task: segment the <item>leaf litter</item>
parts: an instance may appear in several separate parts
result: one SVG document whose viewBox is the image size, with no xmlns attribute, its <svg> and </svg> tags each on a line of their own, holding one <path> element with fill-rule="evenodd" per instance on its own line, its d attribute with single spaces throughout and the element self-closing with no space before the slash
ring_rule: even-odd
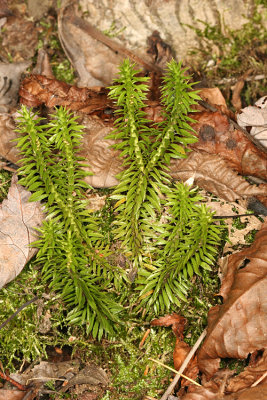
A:
<svg viewBox="0 0 267 400">
<path fill-rule="evenodd" d="M 190 371 L 196 379 L 198 366 L 203 374 L 203 386 L 199 388 L 188 388 L 190 392 L 182 394 L 184 400 L 221 399 L 265 399 L 267 395 L 266 379 L 251 387 L 266 371 L 266 338 L 266 281 L 267 227 L 266 220 L 251 246 L 225 258 L 220 294 L 223 298 L 223 304 L 210 309 L 208 320 L 208 334 L 198 354 L 198 365 L 195 357 Z M 59 34 L 66 52 L 74 63 L 80 78 L 79 83 L 82 88 L 53 79 L 50 73 L 32 75 L 24 80 L 20 88 L 21 102 L 33 107 L 45 105 L 48 109 L 62 104 L 77 112 L 85 128 L 85 134 L 82 152 L 90 164 L 94 174 L 87 179 L 93 187 L 106 188 L 117 184 L 116 176 L 122 169 L 121 162 L 105 137 L 112 129 L 114 108 L 107 96 L 107 89 L 94 85 L 108 85 L 116 74 L 119 57 L 102 42 L 87 34 L 80 20 L 78 24 L 66 19 L 62 8 L 59 21 Z M 250 175 L 266 181 L 266 153 L 247 138 L 250 134 L 265 147 L 265 118 L 266 102 L 263 97 L 255 106 L 244 109 L 236 117 L 241 127 L 249 130 L 247 136 L 227 119 L 234 118 L 219 90 L 215 88 L 202 90 L 202 98 L 215 107 L 215 111 L 203 110 L 193 116 L 198 121 L 194 126 L 199 140 L 192 148 L 192 152 L 186 160 L 172 162 L 171 168 L 172 178 L 186 181 L 191 177 L 198 186 L 226 201 L 229 208 L 238 199 L 257 197 L 266 204 L 266 184 L 252 185 L 240 175 Z M 14 177 L 8 197 L 2 204 L 1 230 L 4 244 L 0 246 L 6 266 L 5 271 L 0 274 L 1 286 L 15 278 L 35 251 L 27 245 L 33 240 L 34 228 L 42 222 L 43 214 L 39 203 L 27 203 L 28 193 L 18 186 Z M 10 139 L 15 137 L 13 106 L 17 102 L 17 82 L 7 96 L 2 98 L 3 110 L 0 116 L 1 128 L 0 155 L 15 164 L 19 161 L 18 153 Z M 176 339 L 174 354 L 174 367 L 179 368 L 189 350 L 188 346 L 183 340 L 183 317 L 173 315 L 163 317 L 157 321 L 152 321 L 152 325 L 172 326 Z M 221 370 L 217 372 L 220 358 L 245 358 L 251 353 L 256 354 L 254 363 L 250 363 L 240 375 L 225 378 Z M 32 49 L 37 42 L 34 32 L 27 48 L 24 42 L 19 52 L 10 44 L 15 60 L 27 62 L 18 66 L 16 82 L 20 79 L 21 73 L 27 68 Z M 155 120 L 160 117 L 160 104 L 156 101 L 148 103 L 147 112 Z M 17 64 L 3 65 L 3 76 L 15 76 L 12 69 Z M 89 48 L 97 50 L 98 58 L 87 52 Z M 82 51 L 77 45 L 83 29 Z M 254 217 L 255 228 L 259 229 L 259 219 Z M 89 65 L 89 55 L 95 64 Z M 205 382 L 205 376 L 212 379 Z M 12 35 L 16 38 L 16 29 Z M 106 64 L 107 57 L 111 64 Z"/>
</svg>

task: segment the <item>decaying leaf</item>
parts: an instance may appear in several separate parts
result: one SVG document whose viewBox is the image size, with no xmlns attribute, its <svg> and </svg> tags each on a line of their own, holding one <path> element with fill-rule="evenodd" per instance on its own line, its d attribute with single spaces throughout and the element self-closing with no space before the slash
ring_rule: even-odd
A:
<svg viewBox="0 0 267 400">
<path fill-rule="evenodd" d="M 18 94 L 20 82 L 21 74 L 30 66 L 31 62 L 20 62 L 18 63 L 0 63 L 0 112 L 3 113 L 9 112 L 11 108 L 17 104 L 18 100 Z"/>
<path fill-rule="evenodd" d="M 15 164 L 18 162 L 20 158 L 19 151 L 16 147 L 14 140 L 18 137 L 15 131 L 16 127 L 14 118 L 16 114 L 4 113 L 0 113 L 0 156 Z"/>
<path fill-rule="evenodd" d="M 230 393 L 239 391 L 250 387 L 256 381 L 264 375 L 264 374 L 267 370 L 267 350 L 265 350 L 263 354 L 259 359 L 255 365 L 249 365 L 249 366 L 245 368 L 245 370 L 238 375 L 234 377 L 230 380 L 230 382 L 227 387 L 227 392 L 231 392 Z"/>
<path fill-rule="evenodd" d="M 58 32 L 60 40 L 65 52 L 80 78 L 78 83 L 80 87 L 100 86 L 109 85 L 118 73 L 118 67 L 123 58 L 117 54 L 111 49 L 88 33 L 83 29 L 82 25 L 75 24 L 71 21 L 71 17 L 77 12 L 73 7 L 68 7 L 60 9 L 58 20 Z M 82 21 L 79 17 L 78 21 Z"/>
<path fill-rule="evenodd" d="M 210 310 L 208 318 L 208 330 L 207 335 L 198 355 L 199 369 L 209 377 L 213 375 L 219 367 L 220 358 L 246 358 L 248 354 L 256 350 L 267 347 L 266 327 L 267 325 L 267 300 L 266 296 L 267 288 L 267 219 L 261 229 L 256 235 L 255 241 L 249 248 L 229 256 L 227 272 L 223 280 L 220 294 L 224 297 L 224 302 L 222 306 L 217 305 Z"/>
<path fill-rule="evenodd" d="M 68 380 L 75 376 L 79 372 L 79 368 L 80 362 L 77 360 L 70 360 L 72 361 L 52 362 L 42 361 L 37 365 L 36 365 L 31 369 L 21 374 L 19 373 L 11 373 L 10 376 L 12 378 L 23 385 L 27 385 L 31 383 L 44 383 L 50 380 L 55 380 L 58 378 L 64 378 Z"/>
<path fill-rule="evenodd" d="M 138 64 L 143 66 L 150 71 L 160 71 L 159 67 L 146 61 L 136 53 L 128 49 L 120 43 L 120 40 L 117 36 L 115 40 L 102 32 L 87 19 L 79 17 L 81 14 L 75 5 L 68 3 L 66 7 L 62 7 L 59 13 L 58 24 L 58 31 L 61 42 L 66 54 L 79 76 L 78 86 L 83 86 L 110 85 L 118 73 L 118 67 L 124 58 L 129 58 Z"/>
<path fill-rule="evenodd" d="M 88 384 L 93 385 L 97 385 L 101 384 L 103 386 L 107 386 L 109 381 L 108 377 L 104 370 L 98 366 L 92 364 L 88 364 L 80 371 L 74 376 L 70 379 L 69 379 L 67 384 L 64 387 L 63 392 L 67 391 L 69 388 L 75 385 Z"/>
<path fill-rule="evenodd" d="M 8 193 L 8 197 L 2 203 L 0 207 L 0 288 L 15 278 L 22 270 L 25 265 L 37 250 L 28 245 L 35 240 L 36 236 L 34 229 L 40 225 L 44 216 L 39 202 L 27 202 L 31 194 L 21 186 L 17 184 L 17 176 L 12 177 L 12 183 Z"/>
<path fill-rule="evenodd" d="M 250 135 L 254 137 L 254 139 L 258 140 L 263 146 L 267 148 L 267 96 L 264 96 L 255 103 L 255 106 L 250 106 L 243 108 L 237 116 L 237 121 L 240 126 L 249 130 Z"/>
<path fill-rule="evenodd" d="M 239 391 L 240 392 L 230 394 L 223 397 L 223 400 L 265 400 L 267 397 L 267 384 L 265 383 L 266 384 L 262 384 L 255 387 L 251 387 L 247 389 Z"/>
<path fill-rule="evenodd" d="M 267 384 L 264 384 L 253 387 L 228 395 L 224 395 L 219 393 L 215 393 L 205 387 L 198 387 L 191 393 L 186 394 L 181 400 L 266 400 L 267 396 Z"/>
<path fill-rule="evenodd" d="M 227 117 L 219 112 L 212 112 L 204 111 L 199 113 L 195 113 L 193 117 L 197 122 L 191 126 L 196 130 L 199 141 L 190 146 L 194 149 L 204 151 L 211 154 L 217 154 L 225 160 L 227 161 L 228 166 L 243 175 L 249 175 L 258 177 L 263 179 L 267 179 L 267 158 L 265 153 L 257 148 L 246 136 L 241 130 L 236 130 Z"/>
<path fill-rule="evenodd" d="M 64 106 L 73 111 L 79 111 L 86 114 L 95 113 L 113 107 L 112 101 L 107 98 L 108 89 L 97 87 L 99 88 L 79 88 L 75 86 L 68 85 L 67 83 L 54 79 L 50 79 L 42 75 L 32 75 L 24 80 L 21 85 L 19 93 L 21 97 L 20 102 L 30 107 L 36 107 L 43 104 L 50 108 L 56 106 Z"/>
<path fill-rule="evenodd" d="M 175 313 L 163 316 L 157 319 L 152 320 L 151 323 L 152 326 L 166 326 L 164 327 L 172 326 L 172 330 L 176 338 L 175 348 L 173 355 L 174 366 L 176 370 L 179 370 L 190 350 L 191 349 L 189 345 L 183 341 L 184 336 L 183 333 L 186 322 L 185 318 Z M 189 363 L 187 367 L 184 372 L 185 375 L 194 380 L 196 379 L 199 371 L 198 369 L 196 357 L 194 357 Z M 181 382 L 181 386 L 189 386 L 192 384 L 183 378 Z"/>
<path fill-rule="evenodd" d="M 266 196 L 267 188 L 267 184 L 262 184 L 258 186 L 249 184 L 245 179 L 232 170 L 224 160 L 216 155 L 196 151 L 189 154 L 188 158 L 183 160 L 176 160 L 171 163 L 171 174 L 174 179 L 185 181 L 193 176 L 196 185 L 228 201 L 232 201 L 244 197 L 249 197 L 261 195 Z"/>
<path fill-rule="evenodd" d="M 219 109 L 222 113 L 227 115 L 230 116 L 231 114 L 228 108 L 224 97 L 220 89 L 215 87 L 216 88 L 201 88 L 199 92 L 200 93 L 198 93 L 202 100 L 206 101 L 207 103 L 216 107 L 216 109 Z"/>
<path fill-rule="evenodd" d="M 119 157 L 119 152 L 114 150 L 111 146 L 115 141 L 105 138 L 113 129 L 112 125 L 104 123 L 101 119 L 83 115 L 80 120 L 84 127 L 85 134 L 83 137 L 83 143 L 80 155 L 85 158 L 89 166 L 88 170 L 94 174 L 85 178 L 86 182 L 95 187 L 101 188 L 102 187 L 111 187 L 117 185 L 118 183 L 116 176 L 122 169 L 122 163 Z"/>
</svg>

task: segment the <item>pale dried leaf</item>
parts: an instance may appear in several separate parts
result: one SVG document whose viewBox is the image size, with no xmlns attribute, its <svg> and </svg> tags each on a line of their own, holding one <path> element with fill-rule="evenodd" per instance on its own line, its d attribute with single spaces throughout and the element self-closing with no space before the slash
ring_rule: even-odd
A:
<svg viewBox="0 0 267 400">
<path fill-rule="evenodd" d="M 237 121 L 240 126 L 244 128 L 249 128 L 249 132 L 251 136 L 258 140 L 263 146 L 267 148 L 267 96 L 262 97 L 264 98 L 259 99 L 256 106 L 249 106 L 241 109 L 241 113 L 237 115 Z"/>
<path fill-rule="evenodd" d="M 11 373 L 10 377 L 14 379 L 18 382 L 24 385 L 27 385 L 32 382 L 36 383 L 41 382 L 39 383 L 44 383 L 52 379 L 53 380 L 59 378 L 66 378 L 66 380 L 70 379 L 76 375 L 79 371 L 79 367 L 80 363 L 78 360 L 70 360 L 72 361 L 54 362 L 50 362 L 42 361 L 37 365 L 36 365 L 30 370 L 21 374 L 17 373 Z"/>
<path fill-rule="evenodd" d="M 198 355 L 199 366 L 200 370 L 210 377 L 216 372 L 219 367 L 220 358 L 246 358 L 248 354 L 256 350 L 267 347 L 266 327 L 267 325 L 267 300 L 266 296 L 267 288 L 267 219 L 261 229 L 257 234 L 254 242 L 252 246 L 238 253 L 229 256 L 227 272 L 223 281 L 220 293 L 224 298 L 224 305 L 214 307 L 210 310 L 208 318 L 208 333 Z"/>
<path fill-rule="evenodd" d="M 223 159 L 216 155 L 199 152 L 192 152 L 187 159 L 176 161 L 172 161 L 171 166 L 171 174 L 174 179 L 185 181 L 193 176 L 195 180 L 195 184 L 204 189 L 228 201 L 233 201 L 240 198 L 261 195 L 266 195 L 267 189 L 267 185 L 263 184 L 258 186 L 254 185 L 250 185 L 247 181 L 231 169 Z"/>
<path fill-rule="evenodd" d="M 19 151 L 16 147 L 14 140 L 18 137 L 15 131 L 16 127 L 15 125 L 14 114 L 4 113 L 0 113 L 0 156 L 6 159 L 15 164 L 19 161 L 20 158 Z"/>
<path fill-rule="evenodd" d="M 81 120 L 81 122 L 85 128 L 84 131 L 82 150 L 79 154 L 85 158 L 89 165 L 88 170 L 94 174 L 85 178 L 86 182 L 90 184 L 91 186 L 100 188 L 103 187 L 111 187 L 117 185 L 118 183 L 116 176 L 122 169 L 122 162 L 119 156 L 119 152 L 114 150 L 111 146 L 116 141 L 105 139 L 105 137 L 112 131 L 113 127 L 108 124 L 106 124 L 99 119 L 84 115 Z"/>
<path fill-rule="evenodd" d="M 21 75 L 30 65 L 30 62 L 20 62 L 18 63 L 0 63 L 0 112 L 9 112 L 11 108 L 17 103 L 18 99 L 18 94 Z"/>
<path fill-rule="evenodd" d="M 116 53 L 104 44 L 99 41 L 86 32 L 81 26 L 78 26 L 72 22 L 70 18 L 74 15 L 75 11 L 72 7 L 61 8 L 58 20 L 58 32 L 61 43 L 68 57 L 79 77 L 78 85 L 81 87 L 102 86 L 110 85 L 113 79 L 117 76 L 119 64 L 123 61 L 123 57 Z"/>
<path fill-rule="evenodd" d="M 37 250 L 28 245 L 36 239 L 36 232 L 34 228 L 40 225 L 44 217 L 41 207 L 40 202 L 27 202 L 31 194 L 21 186 L 17 184 L 17 176 L 12 177 L 12 183 L 8 193 L 8 197 L 2 203 L 0 207 L 0 288 L 12 280 L 21 272 L 25 265 Z"/>
</svg>

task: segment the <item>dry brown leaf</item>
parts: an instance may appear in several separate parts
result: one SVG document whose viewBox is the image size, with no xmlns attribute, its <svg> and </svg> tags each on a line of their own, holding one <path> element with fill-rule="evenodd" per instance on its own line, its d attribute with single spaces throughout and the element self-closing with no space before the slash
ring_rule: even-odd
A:
<svg viewBox="0 0 267 400">
<path fill-rule="evenodd" d="M 79 111 L 88 114 L 95 113 L 98 111 L 102 111 L 113 107 L 112 101 L 108 99 L 107 95 L 108 93 L 108 89 L 98 87 L 89 89 L 90 88 L 79 88 L 75 86 L 68 85 L 67 83 L 54 79 L 50 79 L 42 75 L 32 75 L 29 77 L 24 79 L 20 87 L 19 93 L 21 97 L 20 102 L 30 107 L 36 107 L 43 104 L 50 108 L 56 106 L 64 106 L 73 111 Z M 106 118 L 108 118 L 108 114 L 106 114 Z"/>
<path fill-rule="evenodd" d="M 246 389 L 229 395 L 224 395 L 219 393 L 215 393 L 207 388 L 205 387 L 198 387 L 192 392 L 187 394 L 180 399 L 183 400 L 266 400 L 267 396 L 267 384 L 263 384 L 255 387 Z"/>
<path fill-rule="evenodd" d="M 220 155 L 223 159 L 227 161 L 228 166 L 232 168 L 241 174 L 255 176 L 263 179 L 267 179 L 267 158 L 265 153 L 257 148 L 246 136 L 241 130 L 236 130 L 227 117 L 219 112 L 212 112 L 204 111 L 199 113 L 195 113 L 193 117 L 197 122 L 191 126 L 196 130 L 199 141 L 190 146 L 192 149 L 204 151 L 208 153 Z"/>
<path fill-rule="evenodd" d="M 266 400 L 267 398 L 267 383 L 259 385 L 258 386 L 249 388 L 223 397 L 223 400 Z"/>
<path fill-rule="evenodd" d="M 31 194 L 21 186 L 17 184 L 17 177 L 13 175 L 11 186 L 8 193 L 8 197 L 2 203 L 0 207 L 0 288 L 15 278 L 22 270 L 25 265 L 37 250 L 28 246 L 36 239 L 36 233 L 33 228 L 40 226 L 44 216 L 39 202 L 27 202 Z"/>
<path fill-rule="evenodd" d="M 193 392 L 188 393 L 180 399 L 183 400 L 222 400 L 224 399 L 223 395 L 217 392 L 213 392 L 213 391 L 207 388 L 202 386 L 203 387 L 199 387 L 195 388 Z"/>
<path fill-rule="evenodd" d="M 216 155 L 196 151 L 189 154 L 188 158 L 183 160 L 175 160 L 171 162 L 171 167 L 170 171 L 172 178 L 184 181 L 194 176 L 195 184 L 204 189 L 228 201 L 232 201 L 244 197 L 250 197 L 260 195 L 266 196 L 267 190 L 267 185 L 263 184 L 258 186 L 249 184 L 246 180 L 233 171 L 223 159 Z"/>
<path fill-rule="evenodd" d="M 242 107 L 241 94 L 243 88 L 245 84 L 245 81 L 248 77 L 253 71 L 253 69 L 249 69 L 240 77 L 236 83 L 232 88 L 233 93 L 231 102 L 235 109 L 238 110 Z"/>
<path fill-rule="evenodd" d="M 163 316 L 157 319 L 152 320 L 150 324 L 153 326 L 166 326 L 164 327 L 172 326 L 172 330 L 176 338 L 175 348 L 173 353 L 174 369 L 179 370 L 185 359 L 191 349 L 190 346 L 183 341 L 184 336 L 183 333 L 186 322 L 185 318 L 175 313 Z M 195 356 L 189 363 L 187 367 L 184 372 L 184 375 L 194 380 L 197 378 L 199 370 L 198 371 L 197 360 Z M 189 381 L 183 378 L 181 381 L 181 387 L 192 385 Z"/>
<path fill-rule="evenodd" d="M 119 151 L 116 151 L 110 146 L 116 142 L 104 138 L 114 129 L 111 125 L 103 122 L 101 119 L 83 115 L 79 121 L 85 127 L 84 130 L 85 134 L 83 137 L 83 143 L 80 155 L 85 158 L 89 165 L 88 170 L 94 174 L 85 178 L 86 182 L 95 187 L 101 188 L 102 187 L 111 187 L 117 185 L 118 183 L 116 176 L 122 169 L 122 162 L 119 156 Z"/>
<path fill-rule="evenodd" d="M 79 77 L 78 85 L 82 87 L 101 86 L 110 85 L 112 81 L 118 73 L 118 65 L 122 62 L 123 58 L 97 39 L 87 33 L 82 27 L 73 23 L 70 19 L 77 12 L 71 7 L 64 8 L 61 8 L 58 18 L 58 31 L 59 37 L 66 54 L 73 66 Z"/>
<path fill-rule="evenodd" d="M 38 53 L 36 65 L 33 71 L 34 74 L 43 75 L 51 79 L 55 79 L 51 65 L 49 59 L 49 57 L 46 51 L 42 48 L 41 47 L 38 51 Z"/>
<path fill-rule="evenodd" d="M 24 396 L 25 396 L 25 392 L 17 390 L 12 390 L 0 389 L 0 400 L 23 400 Z"/>
<path fill-rule="evenodd" d="M 99 29 L 86 19 L 78 17 L 80 13 L 75 5 L 70 3 L 60 9 L 58 20 L 58 31 L 61 42 L 64 49 L 79 76 L 79 86 L 83 86 L 110 85 L 118 73 L 118 67 L 124 58 L 130 58 L 136 63 L 143 66 L 150 71 L 160 71 L 159 67 L 146 61 L 138 55 L 121 44 L 119 38 L 112 39 L 99 30 Z"/>
<path fill-rule="evenodd" d="M 172 330 L 174 334 L 179 340 L 183 339 L 183 333 L 186 322 L 187 322 L 185 318 L 175 313 L 168 315 L 166 315 L 157 319 L 153 319 L 150 324 L 150 325 L 155 326 L 162 326 L 167 327 L 172 326 Z"/>
<path fill-rule="evenodd" d="M 67 381 L 79 373 L 79 368 L 80 362 L 77 360 L 72 360 L 70 361 L 56 362 L 52 362 L 42 361 L 37 365 L 33 366 L 33 368 L 23 373 L 11 373 L 10 376 L 11 378 L 24 385 L 27 385 L 31 383 L 37 384 L 40 383 L 44 383 L 52 379 L 61 378 L 66 378 Z"/>
<path fill-rule="evenodd" d="M 247 249 L 233 255 L 229 256 L 227 272 L 223 280 L 220 293 L 224 298 L 224 302 L 222 306 L 217 305 L 210 310 L 208 318 L 208 330 L 207 335 L 198 355 L 199 369 L 209 377 L 213 375 L 219 367 L 220 358 L 246 358 L 248 354 L 256 350 L 267 347 L 266 329 L 267 323 L 267 300 L 266 296 L 267 288 L 267 218 L 261 229 L 256 235 L 254 243 Z"/>
<path fill-rule="evenodd" d="M 18 94 L 21 76 L 23 72 L 30 66 L 30 62 L 20 62 L 18 63 L 0 63 L 0 112 L 3 113 L 9 112 L 18 102 Z"/>
<path fill-rule="evenodd" d="M 227 392 L 231 392 L 230 393 L 239 391 L 249 387 L 256 381 L 263 376 L 263 375 L 267 370 L 267 350 L 265 350 L 262 356 L 255 365 L 249 366 L 245 368 L 243 372 L 242 372 L 237 376 L 233 377 L 230 381 L 227 387 Z M 265 380 L 267 379 L 266 377 Z"/>
<path fill-rule="evenodd" d="M 16 127 L 14 117 L 15 119 L 15 114 L 5 113 L 0 113 L 0 156 L 6 159 L 15 164 L 19 161 L 20 158 L 19 151 L 16 147 L 14 140 L 17 138 L 17 134 L 15 131 Z"/>
<path fill-rule="evenodd" d="M 228 109 L 225 99 L 221 92 L 219 88 L 201 88 L 199 93 L 198 93 L 202 100 L 206 101 L 208 104 L 213 105 L 218 109 L 219 108 L 221 112 L 229 116 L 230 112 Z"/>
</svg>

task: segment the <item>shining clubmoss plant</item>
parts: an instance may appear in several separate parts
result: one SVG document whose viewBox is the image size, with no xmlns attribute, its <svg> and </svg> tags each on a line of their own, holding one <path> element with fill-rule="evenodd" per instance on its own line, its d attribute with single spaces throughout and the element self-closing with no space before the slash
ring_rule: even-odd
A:
<svg viewBox="0 0 267 400">
<path fill-rule="evenodd" d="M 117 315 L 121 308 L 115 300 L 114 287 L 119 288 L 124 272 L 116 273 L 116 268 L 111 266 L 106 260 L 110 252 L 108 248 L 102 244 L 102 236 L 99 232 L 95 215 L 88 210 L 84 194 L 88 186 L 83 179 L 86 174 L 82 167 L 82 159 L 77 155 L 80 145 L 82 128 L 73 116 L 63 108 L 58 109 L 50 122 L 44 126 L 41 119 L 23 106 L 19 120 L 19 131 L 22 135 L 18 140 L 18 146 L 23 156 L 22 165 L 19 171 L 21 178 L 19 182 L 33 192 L 30 201 L 45 201 L 46 220 L 39 231 L 41 238 L 32 244 L 38 248 L 37 261 L 43 265 L 44 279 L 48 281 L 51 288 L 60 293 L 69 310 L 67 319 L 70 323 L 85 324 L 87 333 L 92 332 L 93 336 L 100 338 L 104 332 L 114 333 L 113 325 L 118 321 Z"/>
<path fill-rule="evenodd" d="M 219 233 L 220 228 L 212 223 L 212 214 L 205 206 L 199 204 L 201 197 L 197 195 L 196 190 L 182 184 L 173 185 L 168 171 L 171 158 L 184 158 L 189 151 L 188 144 L 197 140 L 189 123 L 194 121 L 188 114 L 195 111 L 192 107 L 200 97 L 192 89 L 192 85 L 181 66 L 172 60 L 168 65 L 162 88 L 163 121 L 156 125 L 146 119 L 144 111 L 148 78 L 141 77 L 127 59 L 121 66 L 119 79 L 116 80 L 110 91 L 110 97 L 117 102 L 119 118 L 115 122 L 116 130 L 109 137 L 120 140 L 114 147 L 121 152 L 125 169 L 118 177 L 120 181 L 112 196 L 116 201 L 115 238 L 121 240 L 124 252 L 130 258 L 137 275 L 135 290 L 139 291 L 138 309 L 143 308 L 144 313 L 151 309 L 155 314 L 163 313 L 180 304 L 180 299 L 185 300 L 188 287 L 185 281 L 194 273 L 201 274 L 199 267 L 209 269 L 215 258 L 216 246 L 220 241 Z M 165 218 L 168 222 L 162 223 L 162 214 L 164 209 L 168 210 Z"/>
<path fill-rule="evenodd" d="M 176 309 L 186 298 L 188 290 L 188 279 L 195 273 L 201 275 L 201 268 L 209 269 L 215 260 L 220 228 L 213 223 L 212 214 L 202 203 L 197 190 L 181 183 L 173 184 L 169 171 L 170 160 L 174 158 L 184 158 L 190 150 L 187 145 L 197 140 L 190 125 L 193 120 L 188 114 L 194 112 L 193 106 L 199 98 L 181 65 L 173 61 L 168 64 L 162 87 L 162 122 L 155 124 L 147 119 L 144 111 L 148 78 L 141 77 L 127 59 L 120 67 L 120 75 L 110 90 L 110 96 L 117 104 L 115 130 L 109 137 L 116 140 L 115 148 L 119 150 L 125 168 L 119 175 L 119 183 L 111 195 L 111 202 L 116 202 L 110 228 L 111 234 L 104 237 L 101 232 L 101 215 L 92 213 L 87 205 L 85 193 L 89 186 L 83 181 L 87 173 L 82 169 L 84 160 L 78 156 L 83 127 L 78 124 L 76 118 L 64 108 L 58 109 L 46 125 L 43 120 L 26 107 L 22 107 L 18 130 L 21 135 L 17 143 L 23 157 L 20 172 L 20 182 L 32 192 L 31 201 L 44 201 L 46 219 L 39 231 L 40 237 L 33 245 L 39 249 L 36 260 L 42 267 L 44 279 L 55 292 L 60 294 L 67 307 L 67 322 L 86 326 L 86 332 L 100 339 L 105 332 L 113 335 L 123 303 L 136 312 L 142 311 L 143 315 L 160 314 Z M 117 266 L 116 257 L 110 248 L 119 248 L 131 267 L 131 285 L 128 284 L 125 270 Z M 125 299 L 128 292 L 130 300 Z"/>
<path fill-rule="evenodd" d="M 133 266 L 136 270 L 143 265 L 143 258 L 145 250 L 145 243 L 155 236 L 155 229 L 162 207 L 164 195 L 170 190 L 171 180 L 167 170 L 171 157 L 182 158 L 189 150 L 186 145 L 197 140 L 192 133 L 192 129 L 188 123 L 193 121 L 187 114 L 193 111 L 192 106 L 198 98 L 197 93 L 191 90 L 192 85 L 185 76 L 180 64 L 173 61 L 168 65 L 167 73 L 164 78 L 164 84 L 162 90 L 162 101 L 164 109 L 163 115 L 164 121 L 154 126 L 145 118 L 144 103 L 148 89 L 147 82 L 149 78 L 137 76 L 138 72 L 126 59 L 120 69 L 120 76 L 111 88 L 109 95 L 117 104 L 118 108 L 116 112 L 118 117 L 115 122 L 116 130 L 108 137 L 113 139 L 120 140 L 114 147 L 121 152 L 125 169 L 118 177 L 120 182 L 114 191 L 112 198 L 117 200 L 116 207 L 117 213 L 115 233 L 115 239 L 121 239 L 126 253 L 132 258 Z"/>
</svg>

